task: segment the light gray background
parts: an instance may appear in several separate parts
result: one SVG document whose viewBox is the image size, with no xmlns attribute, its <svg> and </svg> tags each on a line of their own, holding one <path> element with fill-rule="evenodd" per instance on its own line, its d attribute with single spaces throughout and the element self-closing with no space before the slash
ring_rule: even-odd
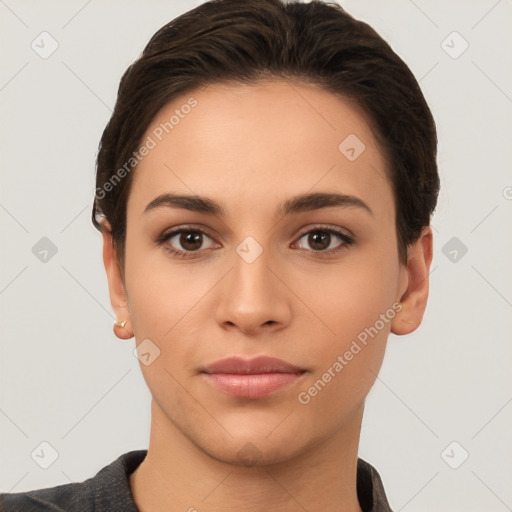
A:
<svg viewBox="0 0 512 512">
<path fill-rule="evenodd" d="M 133 353 L 134 340 L 120 341 L 112 334 L 112 314 L 101 254 L 101 237 L 89 221 L 94 191 L 94 160 L 100 135 L 109 118 L 122 72 L 138 55 L 152 34 L 166 22 L 202 2 L 194 1 L 56 1 L 0 0 L 0 135 L 1 311 L 0 380 L 0 491 L 16 492 L 84 480 L 128 450 L 147 448 L 150 422 L 150 396 Z M 434 219 L 435 245 L 430 298 L 423 324 L 412 336 L 391 336 L 382 370 L 368 397 L 361 436 L 360 455 L 379 469 L 391 504 L 396 511 L 512 511 L 512 455 L 511 319 L 512 297 L 511 277 L 512 5 L 510 0 L 448 1 L 405 0 L 383 1 L 340 1 L 350 13 L 372 24 L 409 65 L 419 81 L 436 119 L 440 143 L 439 162 L 442 190 Z M 30 46 L 42 31 L 48 31 L 60 46 L 48 59 L 42 59 Z M 46 440 L 60 455 L 48 469 L 42 469 L 30 456 Z M 31 250 L 42 237 L 48 237 L 59 251 L 44 264 Z M 447 54 L 462 49 L 463 40 L 452 37 L 443 42 L 455 30 L 469 43 L 469 48 L 456 59 Z M 449 242 L 454 236 L 468 248 L 465 255 Z M 456 469 L 451 468 L 463 459 L 466 450 L 470 457 Z"/>
</svg>

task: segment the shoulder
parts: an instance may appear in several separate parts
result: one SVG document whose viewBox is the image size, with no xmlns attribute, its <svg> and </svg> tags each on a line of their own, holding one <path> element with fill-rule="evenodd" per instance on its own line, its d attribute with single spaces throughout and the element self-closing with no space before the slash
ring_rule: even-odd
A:
<svg viewBox="0 0 512 512">
<path fill-rule="evenodd" d="M 129 475 L 135 470 L 145 457 L 147 450 L 136 450 L 124 454 L 103 468 L 94 476 L 82 482 L 77 482 L 23 492 L 11 493 L 0 493 L 0 512 L 107 512 L 113 510 L 118 510 L 138 512 L 134 503 L 129 484 Z"/>
<path fill-rule="evenodd" d="M 94 510 L 90 505 L 90 491 L 88 481 L 85 482 L 65 484 L 47 488 L 15 493 L 4 493 L 0 494 L 0 512 L 30 512 L 34 511 L 63 512 L 70 512 L 75 511 L 89 512 Z"/>
<path fill-rule="evenodd" d="M 369 463 L 358 457 L 357 466 L 357 493 L 359 502 L 363 512 L 393 512 L 389 504 L 381 478 L 376 468 Z"/>
</svg>

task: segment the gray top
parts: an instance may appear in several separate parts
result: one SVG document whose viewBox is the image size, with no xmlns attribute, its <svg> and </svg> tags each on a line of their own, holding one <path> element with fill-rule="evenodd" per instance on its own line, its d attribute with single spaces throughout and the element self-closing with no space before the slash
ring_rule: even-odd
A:
<svg viewBox="0 0 512 512">
<path fill-rule="evenodd" d="M 101 470 L 94 476 L 84 481 L 60 485 L 53 487 L 15 493 L 0 493 L 0 512 L 140 512 L 134 501 L 129 484 L 129 477 L 145 458 L 148 450 L 136 450 L 125 453 Z M 392 512 L 387 500 L 381 479 L 376 469 L 365 461 L 359 458 L 357 465 L 357 493 L 359 502 L 363 512 Z"/>
</svg>

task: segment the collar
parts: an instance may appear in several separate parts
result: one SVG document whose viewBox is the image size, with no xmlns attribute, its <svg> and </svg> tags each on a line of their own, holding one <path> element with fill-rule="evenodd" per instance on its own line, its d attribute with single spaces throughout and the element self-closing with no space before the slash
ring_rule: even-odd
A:
<svg viewBox="0 0 512 512">
<path fill-rule="evenodd" d="M 358 457 L 357 466 L 357 497 L 363 512 L 393 512 L 388 502 L 382 481 L 378 472 L 371 464 Z M 125 503 L 123 510 L 127 512 L 139 512 L 135 505 L 129 484 L 129 476 L 139 465 L 144 459 L 148 450 L 138 450 L 121 455 L 116 461 L 106 468 L 112 467 L 113 471 L 105 474 L 109 480 L 114 476 L 110 484 L 108 481 L 103 483 L 106 487 L 105 491 L 100 491 L 100 494 L 108 496 L 106 489 L 111 489 L 116 486 L 116 491 L 112 497 Z M 112 486 L 115 480 L 123 485 Z M 112 506 L 107 500 L 106 505 Z M 129 505 L 130 500 L 133 506 Z"/>
<path fill-rule="evenodd" d="M 122 512 L 140 512 L 134 500 L 129 483 L 129 476 L 133 473 L 146 457 L 148 450 L 134 450 L 123 454 L 85 481 L 59 485 L 54 487 L 33 490 L 27 492 L 0 494 L 0 511 L 38 510 L 49 512 Z M 376 469 L 364 460 L 358 458 L 357 465 L 357 496 L 363 512 L 393 512 L 389 506 L 381 479 Z"/>
</svg>

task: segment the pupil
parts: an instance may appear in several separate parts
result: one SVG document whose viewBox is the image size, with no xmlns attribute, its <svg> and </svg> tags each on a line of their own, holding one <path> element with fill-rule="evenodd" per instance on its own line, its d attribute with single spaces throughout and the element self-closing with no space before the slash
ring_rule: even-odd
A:
<svg viewBox="0 0 512 512">
<path fill-rule="evenodd" d="M 189 233 L 182 235 L 180 242 L 183 247 L 188 250 L 192 250 L 200 248 L 201 244 L 201 233 L 190 233 L 189 231 Z M 192 244 L 192 247 L 186 245 Z M 195 242 L 195 247 L 194 245 Z"/>
<path fill-rule="evenodd" d="M 320 233 L 310 234 L 310 241 L 309 239 L 310 244 L 313 249 L 325 249 L 330 244 L 321 243 L 326 241 L 330 235 L 326 233 L 319 234 Z M 320 243 L 320 247 L 316 247 L 318 243 Z"/>
</svg>

